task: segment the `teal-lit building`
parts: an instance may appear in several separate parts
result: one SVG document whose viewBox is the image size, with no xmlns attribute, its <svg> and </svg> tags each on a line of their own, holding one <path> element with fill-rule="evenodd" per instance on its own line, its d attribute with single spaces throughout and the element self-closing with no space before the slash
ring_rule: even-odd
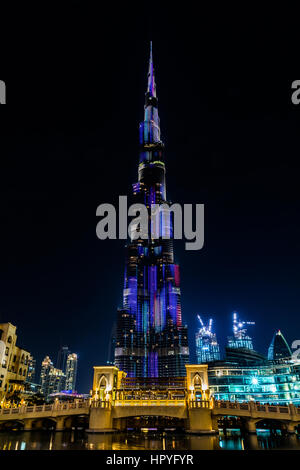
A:
<svg viewBox="0 0 300 470">
<path fill-rule="evenodd" d="M 209 366 L 208 375 L 210 387 L 216 400 L 226 400 L 242 402 L 251 400 L 263 403 L 280 404 L 292 403 L 296 405 L 300 405 L 300 362 L 297 364 L 290 361 L 285 361 L 274 363 L 263 364 L 254 366 L 240 365 L 233 363 L 219 362 L 221 363 Z"/>
<path fill-rule="evenodd" d="M 283 335 L 279 329 L 274 335 L 268 351 L 268 359 L 253 349 L 252 343 L 241 343 L 243 347 L 238 347 L 238 345 L 228 342 L 225 359 L 208 364 L 208 377 L 211 391 L 217 400 L 235 401 L 239 402 L 250 401 L 256 401 L 261 403 L 280 404 L 285 404 L 292 403 L 300 406 L 300 361 L 296 361 L 292 360 L 292 353 Z M 241 323 L 242 337 L 237 339 L 248 339 L 245 327 Z M 235 333 L 240 333 L 237 328 Z"/>
</svg>

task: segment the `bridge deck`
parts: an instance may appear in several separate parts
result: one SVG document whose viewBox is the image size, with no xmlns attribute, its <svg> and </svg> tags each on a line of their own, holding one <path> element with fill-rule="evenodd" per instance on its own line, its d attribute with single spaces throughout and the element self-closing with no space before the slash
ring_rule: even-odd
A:
<svg viewBox="0 0 300 470">
<path fill-rule="evenodd" d="M 181 399 L 156 399 L 151 400 L 139 399 L 132 399 L 130 400 L 117 400 L 113 402 L 105 401 L 92 402 L 89 400 L 84 400 L 73 403 L 67 403 L 59 402 L 52 404 L 29 406 L 20 406 L 16 408 L 0 409 L 0 421 L 20 420 L 57 417 L 79 415 L 89 415 L 91 407 L 101 408 L 112 411 L 114 418 L 121 418 L 127 416 L 157 415 L 174 416 L 188 418 L 188 410 L 192 410 L 195 408 L 203 408 L 210 409 L 213 416 L 217 417 L 226 416 L 233 416 L 249 418 L 257 420 L 268 419 L 273 419 L 300 423 L 300 408 L 293 405 L 284 406 L 280 405 L 264 405 L 252 402 L 244 403 L 213 401 L 189 401 Z"/>
<path fill-rule="evenodd" d="M 85 414 L 89 414 L 90 403 L 88 399 L 88 401 L 82 401 L 75 403 L 58 403 L 41 405 L 29 406 L 24 406 L 8 408 L 4 408 L 0 409 L 0 421 L 17 420 L 27 419 L 34 418 L 32 419 L 45 418 L 64 416 L 69 416 Z"/>
<path fill-rule="evenodd" d="M 215 401 L 215 405 L 211 412 L 215 416 L 226 416 L 249 417 L 256 419 L 271 419 L 293 421 L 300 422 L 300 408 L 293 405 L 284 406 L 280 405 L 265 405 L 253 402 L 243 403 Z"/>
</svg>

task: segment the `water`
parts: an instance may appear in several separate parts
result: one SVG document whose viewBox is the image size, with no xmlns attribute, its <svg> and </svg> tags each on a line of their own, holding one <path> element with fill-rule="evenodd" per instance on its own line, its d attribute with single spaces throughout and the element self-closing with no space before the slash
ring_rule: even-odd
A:
<svg viewBox="0 0 300 470">
<path fill-rule="evenodd" d="M 300 436 L 295 435 L 287 436 L 273 436 L 269 432 L 259 433 L 256 435 L 241 436 L 240 433 L 231 431 L 230 435 L 224 436 L 222 433 L 217 436 L 199 436 L 183 434 L 173 434 L 128 433 L 104 434 L 88 434 L 83 431 L 49 432 L 45 431 L 19 432 L 0 432 L 0 450 L 149 450 L 153 451 L 162 450 L 236 450 L 279 449 L 300 450 Z"/>
</svg>

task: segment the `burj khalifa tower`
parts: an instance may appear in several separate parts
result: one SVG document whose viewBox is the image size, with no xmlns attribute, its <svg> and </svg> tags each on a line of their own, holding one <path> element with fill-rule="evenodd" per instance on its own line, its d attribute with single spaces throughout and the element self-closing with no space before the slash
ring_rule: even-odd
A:
<svg viewBox="0 0 300 470">
<path fill-rule="evenodd" d="M 151 230 L 147 238 L 130 239 L 126 247 L 126 259 L 123 296 L 123 307 L 118 310 L 115 344 L 115 365 L 127 373 L 127 377 L 180 377 L 185 375 L 185 366 L 189 361 L 187 326 L 182 324 L 180 280 L 179 266 L 174 263 L 173 242 L 173 220 L 171 211 L 167 218 L 162 211 L 159 216 L 159 236 L 153 238 Z M 152 43 L 150 43 L 150 57 L 144 111 L 144 119 L 139 128 L 140 153 L 138 171 L 138 182 L 133 185 L 132 202 L 146 205 L 149 215 L 149 225 L 151 225 L 150 215 L 153 204 L 169 204 L 166 198 L 166 171 L 164 155 L 164 145 L 161 139 L 160 125 L 152 51 Z M 166 239 L 167 231 L 171 236 Z"/>
</svg>

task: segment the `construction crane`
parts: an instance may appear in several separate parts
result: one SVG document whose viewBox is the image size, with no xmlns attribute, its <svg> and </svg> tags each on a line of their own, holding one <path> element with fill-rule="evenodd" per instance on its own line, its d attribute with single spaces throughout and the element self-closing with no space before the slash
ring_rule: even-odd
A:
<svg viewBox="0 0 300 470">
<path fill-rule="evenodd" d="M 246 325 L 250 325 L 251 326 L 255 325 L 255 322 L 251 322 L 247 321 L 248 322 L 242 321 L 238 318 L 238 314 L 237 312 L 233 312 L 233 333 L 235 338 L 240 339 L 244 338 L 246 334 L 247 330 L 248 329 L 244 326 Z"/>
</svg>

